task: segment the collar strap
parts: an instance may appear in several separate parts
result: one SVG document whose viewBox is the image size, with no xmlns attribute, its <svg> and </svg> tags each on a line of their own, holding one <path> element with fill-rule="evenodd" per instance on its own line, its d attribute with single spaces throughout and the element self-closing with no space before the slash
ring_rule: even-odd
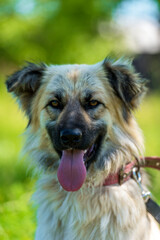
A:
<svg viewBox="0 0 160 240">
<path fill-rule="evenodd" d="M 120 169 L 117 173 L 114 174 L 110 174 L 105 180 L 103 184 L 103 186 L 119 185 L 120 185 L 129 180 L 132 176 L 132 170 L 134 166 L 135 168 L 136 164 L 135 162 L 132 162 L 127 164 L 126 165 L 125 167 Z"/>
<path fill-rule="evenodd" d="M 146 167 L 153 168 L 159 170 L 160 170 L 160 157 L 144 157 L 146 158 L 141 158 L 141 163 L 139 163 L 136 161 L 131 162 L 125 165 L 125 167 L 120 169 L 117 173 L 113 174 L 110 174 L 104 181 L 103 186 L 121 185 L 127 181 L 132 178 L 132 172 L 133 168 L 137 166 L 138 168 L 142 167 Z"/>
</svg>

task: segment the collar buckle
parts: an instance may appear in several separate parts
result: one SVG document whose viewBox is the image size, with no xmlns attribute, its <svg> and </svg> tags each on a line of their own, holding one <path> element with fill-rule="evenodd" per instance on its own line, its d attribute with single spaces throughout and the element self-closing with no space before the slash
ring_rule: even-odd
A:
<svg viewBox="0 0 160 240">
<path fill-rule="evenodd" d="M 121 186 L 124 182 L 128 181 L 127 180 L 130 176 L 132 171 L 128 172 L 129 173 L 125 172 L 125 169 L 124 168 L 120 170 L 119 173 L 119 183 Z"/>
</svg>

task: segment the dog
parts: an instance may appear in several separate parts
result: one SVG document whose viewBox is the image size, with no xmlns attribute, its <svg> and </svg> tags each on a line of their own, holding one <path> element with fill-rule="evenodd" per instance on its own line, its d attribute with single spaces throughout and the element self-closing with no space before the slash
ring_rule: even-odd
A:
<svg viewBox="0 0 160 240">
<path fill-rule="evenodd" d="M 37 220 L 38 224 L 35 239 L 40 240 L 146 240 L 160 239 L 159 229 L 155 221 L 147 211 L 138 185 L 134 179 L 130 178 L 120 185 L 114 184 L 104 184 L 108 176 L 113 176 L 128 164 L 133 163 L 135 159 L 139 162 L 144 150 L 142 134 L 133 115 L 134 110 L 137 109 L 146 91 L 146 80 L 136 73 L 131 63 L 122 59 L 115 61 L 107 59 L 94 65 L 77 64 L 71 65 L 51 65 L 30 63 L 9 77 L 6 82 L 7 88 L 17 99 L 21 109 L 25 112 L 28 119 L 28 125 L 25 132 L 26 141 L 23 151 L 28 154 L 39 174 L 37 189 L 33 197 L 38 206 Z"/>
</svg>

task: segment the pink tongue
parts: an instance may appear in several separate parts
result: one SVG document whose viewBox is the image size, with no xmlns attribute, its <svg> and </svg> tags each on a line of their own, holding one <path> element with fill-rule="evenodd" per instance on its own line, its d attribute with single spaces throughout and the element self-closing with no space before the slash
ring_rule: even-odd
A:
<svg viewBox="0 0 160 240">
<path fill-rule="evenodd" d="M 76 191 L 80 189 L 84 182 L 86 177 L 86 169 L 83 161 L 84 151 L 80 150 L 64 150 L 62 154 L 62 156 L 58 170 L 57 177 L 58 175 L 58 179 L 62 187 L 67 191 Z"/>
</svg>

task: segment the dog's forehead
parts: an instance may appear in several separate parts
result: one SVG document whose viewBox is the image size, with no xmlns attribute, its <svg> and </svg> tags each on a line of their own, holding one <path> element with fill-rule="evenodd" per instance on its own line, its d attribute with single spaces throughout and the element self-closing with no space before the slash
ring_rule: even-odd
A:
<svg viewBox="0 0 160 240">
<path fill-rule="evenodd" d="M 48 93 L 51 92 L 55 92 L 61 89 L 61 91 L 67 92 L 69 94 L 77 93 L 81 93 L 88 89 L 92 90 L 95 92 L 96 90 L 100 91 L 104 91 L 104 86 L 101 80 L 104 76 L 104 71 L 101 65 L 100 64 L 92 65 L 80 65 L 77 64 L 73 65 L 63 65 L 55 66 L 53 65 L 48 67 L 45 75 L 44 80 L 46 83 L 46 90 Z"/>
</svg>

